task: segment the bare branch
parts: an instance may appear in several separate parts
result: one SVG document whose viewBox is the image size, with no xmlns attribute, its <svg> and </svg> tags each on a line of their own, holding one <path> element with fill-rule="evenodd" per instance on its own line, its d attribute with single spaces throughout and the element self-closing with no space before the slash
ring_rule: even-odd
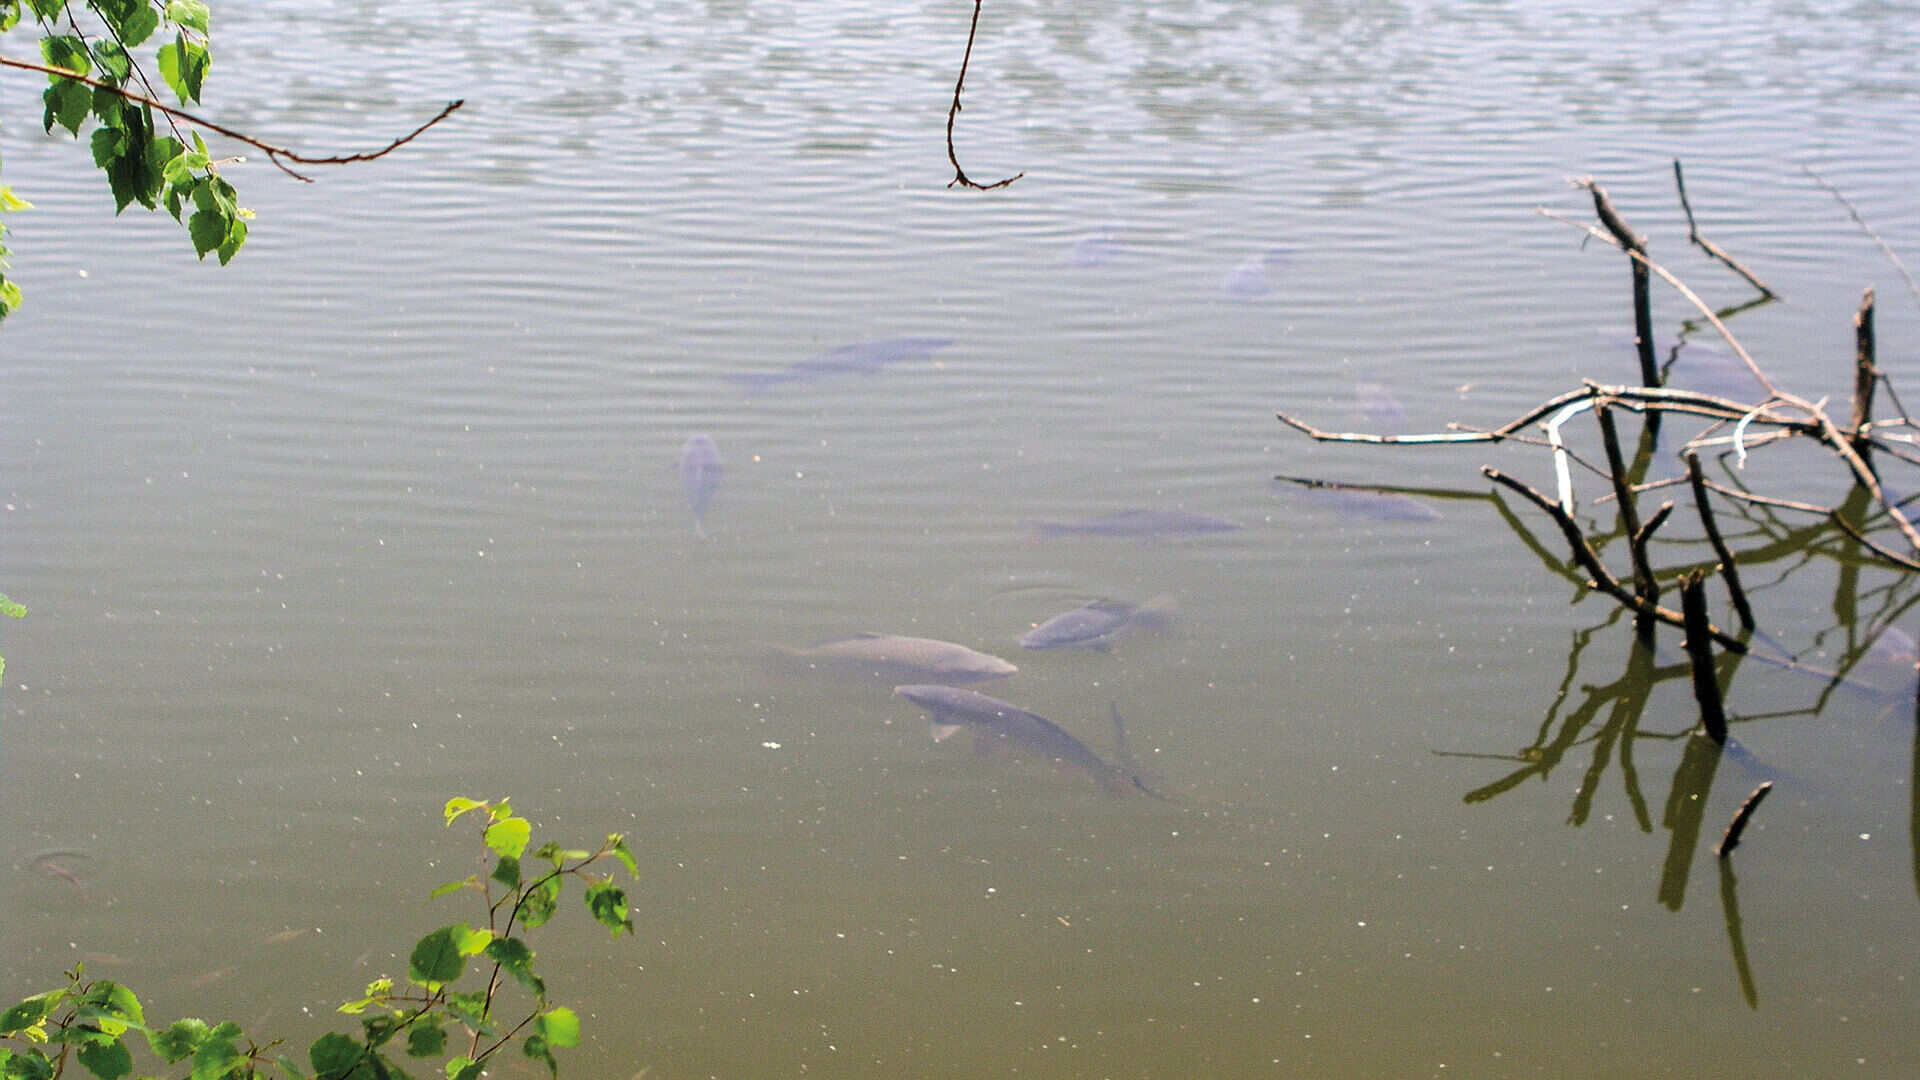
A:
<svg viewBox="0 0 1920 1080">
<path fill-rule="evenodd" d="M 1492 467 L 1482 467 L 1482 474 L 1527 499 L 1553 518 L 1567 540 L 1574 560 L 1591 575 L 1592 587 L 1606 593 L 1628 609 L 1672 626 L 1685 627 L 1685 619 L 1682 613 L 1650 603 L 1627 588 L 1606 569 L 1576 523 L 1554 502 L 1536 489 Z M 1709 625 L 1707 634 L 1730 651 L 1745 654 L 1750 650 L 1744 641 Z"/>
<path fill-rule="evenodd" d="M 979 190 L 990 190 L 1005 187 L 1024 176 L 1023 172 L 991 184 L 980 184 L 969 178 L 958 161 L 953 139 L 953 132 L 957 116 L 961 109 L 961 94 L 977 31 L 983 0 L 976 0 L 963 60 L 956 82 L 946 128 L 946 141 L 949 158 L 955 170 L 955 176 L 948 184 L 948 188 L 958 185 Z"/>
<path fill-rule="evenodd" d="M 1920 303 L 1920 287 L 1905 265 L 1878 233 L 1867 223 L 1856 207 L 1835 188 L 1810 167 L 1802 165 L 1806 174 L 1831 195 L 1845 208 L 1850 217 L 1874 242 L 1900 273 L 1917 302 Z"/>
<path fill-rule="evenodd" d="M 1726 265 L 1761 293 L 1763 299 L 1774 299 L 1778 296 L 1755 275 L 1717 245 L 1699 233 L 1687 194 L 1680 160 L 1676 158 L 1673 163 L 1674 174 L 1679 198 L 1689 225 L 1689 240 Z"/>
</svg>

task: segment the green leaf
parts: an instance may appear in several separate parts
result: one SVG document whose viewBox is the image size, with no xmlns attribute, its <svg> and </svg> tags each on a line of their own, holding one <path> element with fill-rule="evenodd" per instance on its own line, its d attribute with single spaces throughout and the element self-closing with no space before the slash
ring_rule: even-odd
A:
<svg viewBox="0 0 1920 1080">
<path fill-rule="evenodd" d="M 167 5 L 167 19 L 175 24 L 194 30 L 203 35 L 209 33 L 210 12 L 207 4 L 198 0 L 171 0 Z"/>
<path fill-rule="evenodd" d="M 479 884 L 477 876 L 472 876 L 459 881 L 449 882 L 435 888 L 430 894 L 429 899 L 441 897 L 463 889 L 473 887 L 477 888 Z"/>
<path fill-rule="evenodd" d="M 118 42 L 109 39 L 95 42 L 92 47 L 92 54 L 100 69 L 99 78 L 103 81 L 116 85 L 123 83 L 131 74 L 132 60 Z"/>
<path fill-rule="evenodd" d="M 623 834 L 609 834 L 607 839 L 608 851 L 623 863 L 633 878 L 638 879 L 638 873 L 636 861 L 626 843 Z"/>
<path fill-rule="evenodd" d="M 512 811 L 509 799 L 502 799 L 499 803 L 492 806 L 489 810 L 489 816 L 491 821 L 498 821 L 510 816 Z"/>
<path fill-rule="evenodd" d="M 116 126 L 112 120 L 93 131 L 90 141 L 95 165 L 103 169 L 110 169 L 126 151 L 128 132 L 124 127 Z"/>
<path fill-rule="evenodd" d="M 280 1070 L 291 1080 L 310 1080 L 292 1059 L 283 1054 L 277 1057 L 275 1063 Z"/>
<path fill-rule="evenodd" d="M 310 1046 L 309 1059 L 317 1077 L 326 1078 L 345 1077 L 359 1065 L 367 1055 L 367 1051 L 350 1037 L 337 1033 L 330 1033 L 320 1037 Z"/>
<path fill-rule="evenodd" d="M 446 1005 L 449 1013 L 485 1038 L 495 1037 L 497 1030 L 488 1022 L 489 1010 L 488 996 L 485 990 L 469 992 L 449 992 L 446 997 Z"/>
<path fill-rule="evenodd" d="M 124 1043 L 116 1038 L 109 1042 L 82 1046 L 76 1053 L 76 1059 L 100 1080 L 119 1080 L 132 1072 L 133 1068 L 132 1054 Z"/>
<path fill-rule="evenodd" d="M 456 797 L 449 800 L 444 809 L 445 820 L 449 826 L 459 817 L 473 810 L 486 808 L 488 804 L 482 801 L 461 797 Z"/>
<path fill-rule="evenodd" d="M 492 880 L 500 883 L 510 889 L 517 888 L 521 879 L 519 858 L 512 856 L 502 855 L 498 861 L 494 870 L 491 875 Z"/>
<path fill-rule="evenodd" d="M 147 1037 L 149 1045 L 153 1052 L 167 1063 L 172 1064 L 192 1055 L 206 1038 L 210 1030 L 203 1021 L 192 1018 L 183 1018 L 161 1030 L 148 1032 Z"/>
<path fill-rule="evenodd" d="M 470 928 L 463 922 L 454 927 L 455 944 L 462 956 L 471 956 L 481 954 L 494 939 L 494 932 L 486 927 Z"/>
<path fill-rule="evenodd" d="M 610 880 L 593 882 L 587 887 L 585 901 L 594 918 L 609 929 L 614 939 L 633 930 L 623 889 L 617 886 Z"/>
<path fill-rule="evenodd" d="M 43 127 L 49 134 L 56 123 L 65 128 L 75 136 L 91 111 L 93 99 L 92 88 L 73 80 L 63 78 L 52 83 L 44 93 L 45 112 L 43 118 Z"/>
<path fill-rule="evenodd" d="M 194 213 L 188 221 L 188 231 L 197 255 L 203 259 L 205 254 L 221 246 L 226 241 L 230 220 L 219 213 L 201 210 Z"/>
<path fill-rule="evenodd" d="M 569 1047 L 578 1046 L 580 1041 L 580 1025 L 576 1014 L 569 1008 L 563 1006 L 554 1008 L 540 1015 L 535 1024 L 537 1032 L 552 1046 Z"/>
<path fill-rule="evenodd" d="M 210 55 L 204 47 L 187 40 L 184 33 L 178 33 L 174 42 L 161 47 L 158 53 L 159 66 L 163 77 L 182 103 L 198 102 L 205 77 L 210 66 Z"/>
<path fill-rule="evenodd" d="M 445 1053 L 446 1033 L 437 1016 L 429 1015 L 418 1022 L 408 1030 L 407 1054 L 411 1057 L 438 1057 Z"/>
<path fill-rule="evenodd" d="M 526 892 L 521 905 L 521 921 L 526 928 L 533 929 L 543 925 L 550 920 L 557 908 L 557 904 L 562 882 L 558 876 L 550 876 Z"/>
<path fill-rule="evenodd" d="M 84 39 L 73 35 L 54 35 L 42 39 L 41 50 L 42 56 L 48 66 L 60 68 L 82 76 L 90 74 L 92 69 L 90 54 Z M 56 82 L 71 81 L 60 75 L 50 75 L 49 79 Z"/>
<path fill-rule="evenodd" d="M 158 12 L 145 2 L 132 5 L 132 11 L 120 21 L 118 29 L 121 40 L 127 48 L 134 48 L 145 42 L 160 25 L 160 17 Z"/>
<path fill-rule="evenodd" d="M 501 938 L 490 943 L 486 950 L 487 956 L 499 963 L 502 969 L 544 1001 L 546 990 L 544 981 L 532 972 L 532 964 L 535 954 L 522 940 L 515 938 Z"/>
<path fill-rule="evenodd" d="M 0 275 L 0 318 L 4 318 L 8 314 L 19 307 L 23 301 L 22 293 L 17 284 Z M 0 674 L 4 673 L 3 661 L 0 661 Z"/>
<path fill-rule="evenodd" d="M 38 1024 L 68 996 L 69 990 L 60 989 L 28 997 L 0 1014 L 0 1036 L 8 1035 L 31 1028 Z"/>
<path fill-rule="evenodd" d="M 400 1029 L 401 1023 L 399 1016 L 390 1014 L 362 1017 L 361 1021 L 365 1039 L 365 1046 L 370 1050 L 376 1049 L 391 1040 Z"/>
<path fill-rule="evenodd" d="M 217 249 L 220 264 L 224 266 L 229 263 L 234 256 L 244 244 L 248 234 L 248 228 L 243 217 L 235 216 L 229 223 L 227 236 Z M 242 214 L 249 213 L 243 210 Z"/>
<path fill-rule="evenodd" d="M 377 1003 L 384 1004 L 392 998 L 393 979 L 383 977 L 372 981 L 365 988 L 365 997 L 356 1001 L 350 1001 L 338 1007 L 338 1011 L 345 1014 L 356 1015 Z"/>
<path fill-rule="evenodd" d="M 456 1056 L 448 1061 L 445 1066 L 445 1072 L 448 1080 L 474 1080 L 484 1072 L 485 1067 L 484 1063 L 474 1061 L 464 1056 Z"/>
<path fill-rule="evenodd" d="M 537 1034 L 531 1034 L 525 1039 L 522 1049 L 526 1057 L 537 1060 L 542 1060 L 547 1064 L 550 1074 L 557 1079 L 558 1067 L 547 1042 L 543 1037 Z"/>
<path fill-rule="evenodd" d="M 531 831 L 530 823 L 525 818 L 507 817 L 490 823 L 485 833 L 485 841 L 488 847 L 498 855 L 518 858 L 524 851 L 530 839 Z"/>
<path fill-rule="evenodd" d="M 33 208 L 31 203 L 16 196 L 9 186 L 0 185 L 0 212 L 20 211 Z M 4 595 L 0 593 L 0 605 L 4 605 L 6 601 Z M 24 615 L 24 608 L 20 611 Z"/>
<path fill-rule="evenodd" d="M 119 1035 L 131 1026 L 144 1030 L 144 1015 L 140 1002 L 132 990 L 113 981 L 102 980 L 93 984 L 83 998 L 79 1014 L 80 1019 L 97 1021 L 108 1034 Z"/>
<path fill-rule="evenodd" d="M 45 1055 L 32 1048 L 16 1055 L 0 1047 L 0 1075 L 9 1080 L 53 1080 L 56 1074 L 52 1064 Z"/>
<path fill-rule="evenodd" d="M 409 960 L 409 980 L 432 991 L 456 980 L 465 972 L 466 958 L 460 947 L 459 939 L 467 933 L 466 923 L 443 927 L 422 938 L 412 950 Z"/>
<path fill-rule="evenodd" d="M 30 5 L 38 16 L 42 19 L 51 20 L 60 14 L 65 5 L 65 0 L 29 0 Z"/>
<path fill-rule="evenodd" d="M 241 1034 L 241 1028 L 230 1022 L 224 1022 L 208 1032 L 193 1056 L 191 1080 L 223 1080 L 247 1059 L 234 1044 L 234 1039 Z"/>
</svg>

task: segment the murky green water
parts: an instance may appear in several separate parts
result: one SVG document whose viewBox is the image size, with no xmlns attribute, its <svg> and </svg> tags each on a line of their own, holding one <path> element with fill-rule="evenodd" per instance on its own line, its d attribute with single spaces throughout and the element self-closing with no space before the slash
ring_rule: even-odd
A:
<svg viewBox="0 0 1920 1080">
<path fill-rule="evenodd" d="M 987 3 L 958 141 L 972 176 L 1028 175 L 993 194 L 948 190 L 942 131 L 970 5 L 446 3 L 246 4 L 217 11 L 213 110 L 224 120 L 322 151 L 373 146 L 458 96 L 468 108 L 397 156 L 300 185 L 257 163 L 232 173 L 260 221 L 233 267 L 197 267 L 170 221 L 112 217 L 79 148 L 36 136 L 37 85 L 0 81 L 7 180 L 38 208 L 8 219 L 28 306 L 0 330 L 0 589 L 33 609 L 5 631 L 0 968 L 9 993 L 41 988 L 74 962 L 146 990 L 152 1013 L 228 1016 L 303 1040 L 428 929 L 469 913 L 425 892 L 470 868 L 468 841 L 438 825 L 448 795 L 501 795 L 562 837 L 628 830 L 643 856 L 636 941 L 559 930 L 543 947 L 555 994 L 588 1014 L 576 1075 L 719 1076 L 1909 1076 L 1918 1067 L 1912 721 L 1882 693 L 1839 691 L 1817 716 L 1758 717 L 1810 703 L 1820 684 L 1749 662 L 1731 701 L 1755 765 L 1723 759 L 1708 784 L 1684 759 L 1694 712 L 1684 676 L 1663 678 L 1638 708 L 1629 630 L 1542 565 L 1483 500 L 1433 502 L 1438 520 L 1377 520 L 1269 490 L 1274 473 L 1484 490 L 1482 462 L 1552 482 L 1532 449 L 1377 450 L 1316 446 L 1274 422 L 1276 408 L 1334 427 L 1375 427 L 1397 401 L 1407 430 L 1501 423 L 1585 377 L 1632 379 L 1622 263 L 1534 208 L 1586 212 L 1566 175 L 1597 174 L 1665 261 L 1718 304 L 1746 293 L 1686 246 L 1669 164 L 1682 156 L 1701 224 L 1788 298 L 1735 320 L 1750 348 L 1796 392 L 1845 400 L 1859 290 L 1878 286 L 1883 364 L 1898 384 L 1915 370 L 1916 307 L 1894 269 L 1800 167 L 1818 168 L 1901 254 L 1920 258 L 1920 212 L 1908 184 L 1920 46 L 1911 6 L 1082 3 Z M 1169 799 L 1112 799 L 1075 777 L 929 740 L 921 714 L 877 689 L 783 677 L 768 655 L 864 630 L 943 638 L 1010 658 L 1021 672 L 989 689 L 1111 753 L 1110 706 Z M 1879 569 L 1842 570 L 1831 546 L 1753 568 L 1763 627 L 1788 649 L 1890 681 L 1862 650 L 1888 624 L 1911 631 L 1914 587 Z M 1020 650 L 1031 625 L 1096 597 L 1178 599 L 1174 630 L 1124 638 L 1111 653 Z M 1245 528 L 1179 542 L 1029 539 L 1024 525 L 1132 508 L 1205 512 Z M 726 376 L 770 371 L 844 345 L 914 335 L 955 339 L 932 356 L 747 394 Z M 726 465 L 699 535 L 672 467 L 688 435 L 708 433 Z M 1786 497 L 1833 501 L 1840 474 L 1820 457 L 1778 455 L 1751 482 Z M 1781 778 L 1727 876 L 1706 849 L 1761 774 Z M 1669 332 L 1688 311 L 1665 291 L 1656 311 Z M 75 881 L 31 865 L 58 846 Z"/>
</svg>

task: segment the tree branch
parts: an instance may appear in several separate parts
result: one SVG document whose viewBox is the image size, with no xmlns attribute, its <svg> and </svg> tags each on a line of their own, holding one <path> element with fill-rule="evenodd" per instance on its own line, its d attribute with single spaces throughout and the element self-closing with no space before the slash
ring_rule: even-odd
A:
<svg viewBox="0 0 1920 1080">
<path fill-rule="evenodd" d="M 953 139 L 953 132 L 957 116 L 961 109 L 961 94 L 977 31 L 983 0 L 976 0 L 963 61 L 956 82 L 946 128 L 946 142 L 949 159 L 955 170 L 955 177 L 947 184 L 949 188 L 956 185 L 982 190 L 991 190 L 1007 186 L 1024 176 L 1023 172 L 991 184 L 982 185 L 969 178 L 958 161 Z"/>
<path fill-rule="evenodd" d="M 0 56 L 0 67 L 10 67 L 65 78 L 114 94 L 130 102 L 148 107 L 164 114 L 253 147 L 263 152 L 276 167 L 304 183 L 312 180 L 289 167 L 286 162 L 308 165 L 339 165 L 373 160 L 391 153 L 442 121 L 464 105 L 464 99 L 449 102 L 436 116 L 377 151 L 320 157 L 304 155 L 282 146 L 277 146 L 151 98 L 71 70 Z"/>
</svg>

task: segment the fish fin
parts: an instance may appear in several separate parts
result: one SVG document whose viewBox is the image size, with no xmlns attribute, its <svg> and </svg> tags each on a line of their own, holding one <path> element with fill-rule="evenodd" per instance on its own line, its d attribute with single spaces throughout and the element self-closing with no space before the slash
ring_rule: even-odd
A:
<svg viewBox="0 0 1920 1080">
<path fill-rule="evenodd" d="M 932 725 L 932 737 L 935 742 L 941 742 L 962 730 L 963 725 L 955 724 L 942 724 L 935 721 Z"/>
</svg>

